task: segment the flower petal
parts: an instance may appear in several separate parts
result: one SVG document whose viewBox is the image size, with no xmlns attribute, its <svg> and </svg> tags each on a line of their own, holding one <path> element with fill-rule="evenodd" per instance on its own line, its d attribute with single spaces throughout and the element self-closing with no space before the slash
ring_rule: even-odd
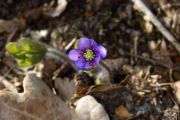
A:
<svg viewBox="0 0 180 120">
<path fill-rule="evenodd" d="M 78 49 L 74 49 L 70 51 L 68 55 L 69 59 L 71 59 L 72 61 L 76 61 L 80 58 L 78 57 L 81 57 L 82 53 L 82 51 Z"/>
<path fill-rule="evenodd" d="M 92 48 L 95 47 L 97 47 L 98 46 L 95 40 L 94 39 L 90 39 L 90 43 Z"/>
<path fill-rule="evenodd" d="M 81 49 L 89 49 L 93 47 L 96 47 L 97 45 L 97 43 L 92 39 L 90 39 L 85 37 L 81 37 L 78 42 L 78 48 Z"/>
<path fill-rule="evenodd" d="M 90 67 L 94 66 L 92 62 L 88 61 L 86 61 L 85 68 L 92 68 Z"/>
<path fill-rule="evenodd" d="M 107 49 L 106 48 L 102 46 L 98 46 L 99 51 L 101 56 L 101 58 L 105 58 L 107 54 Z"/>
<path fill-rule="evenodd" d="M 101 58 L 100 55 L 98 55 L 91 61 L 86 61 L 85 68 L 90 68 L 98 65 L 100 61 Z"/>
<path fill-rule="evenodd" d="M 96 65 L 98 65 L 101 59 L 101 56 L 100 55 L 96 55 L 94 59 L 95 66 Z"/>
<path fill-rule="evenodd" d="M 78 68 L 78 69 L 83 70 L 85 67 L 86 62 L 83 58 L 79 58 L 76 62 L 75 60 L 75 63 Z"/>
</svg>

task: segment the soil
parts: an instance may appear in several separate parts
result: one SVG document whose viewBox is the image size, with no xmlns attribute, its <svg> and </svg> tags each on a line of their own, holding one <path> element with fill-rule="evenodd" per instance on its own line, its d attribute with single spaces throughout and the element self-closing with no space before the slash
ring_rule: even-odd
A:
<svg viewBox="0 0 180 120">
<path fill-rule="evenodd" d="M 54 0 L 32 0 L 28 1 L 20 0 L 0 0 L 0 20 L 8 21 L 13 23 L 13 27 L 6 30 L 0 33 L 0 75 L 3 76 L 13 84 L 17 82 L 21 84 L 17 87 L 20 93 L 23 91 L 21 81 L 24 76 L 24 68 L 23 70 L 17 67 L 14 60 L 7 53 L 5 49 L 6 43 L 17 40 L 22 37 L 26 37 L 37 38 L 32 32 L 39 32 L 43 30 L 47 30 L 47 35 L 46 35 L 37 39 L 46 44 L 58 50 L 65 50 L 65 48 L 74 38 L 78 38 L 84 36 L 92 38 L 107 48 L 108 54 L 104 62 L 111 71 L 113 79 L 108 83 L 103 83 L 97 87 L 92 79 L 97 81 L 97 76 L 102 79 L 106 77 L 104 73 L 100 76 L 101 71 L 96 74 L 90 74 L 90 78 L 85 79 L 86 82 L 78 89 L 86 88 L 86 92 L 78 93 L 82 96 L 88 94 L 93 96 L 103 105 L 111 120 L 131 119 L 138 120 L 180 120 L 179 111 L 179 103 L 170 86 L 152 86 L 161 83 L 174 83 L 180 80 L 180 58 L 179 54 L 170 42 L 169 43 L 156 27 L 150 22 L 149 18 L 139 11 L 135 5 L 129 0 L 69 0 L 65 10 L 59 17 L 51 17 L 44 14 L 41 8 L 50 3 Z M 179 0 L 144 0 L 145 3 L 158 19 L 169 31 L 176 39 L 180 43 L 180 4 Z M 47 66 L 42 69 L 44 80 L 50 88 L 54 88 L 54 74 L 51 73 L 57 72 L 56 77 L 69 78 L 71 81 L 78 74 L 67 62 L 61 59 L 51 58 L 46 57 L 41 63 Z M 123 119 L 116 110 L 121 105 L 134 115 Z M 38 68 L 38 65 L 27 70 Z M 92 84 L 85 83 L 90 79 Z M 79 80 L 83 83 L 84 76 Z M 71 49 L 67 49 L 66 54 Z M 95 85 L 94 89 L 90 88 Z M 56 5 L 57 1 L 53 4 Z M 15 20 L 16 22 L 11 22 Z"/>
</svg>

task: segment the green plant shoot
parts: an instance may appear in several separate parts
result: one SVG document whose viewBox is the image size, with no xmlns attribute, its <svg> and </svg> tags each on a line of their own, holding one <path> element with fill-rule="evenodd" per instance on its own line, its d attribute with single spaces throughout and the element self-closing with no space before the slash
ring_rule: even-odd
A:
<svg viewBox="0 0 180 120">
<path fill-rule="evenodd" d="M 41 60 L 44 56 L 47 51 L 46 47 L 43 45 L 30 39 L 31 38 L 23 38 L 21 39 L 16 42 L 10 42 L 6 45 L 6 49 L 10 55 L 14 57 L 17 61 L 18 65 L 21 67 L 28 67 L 41 61 Z"/>
</svg>

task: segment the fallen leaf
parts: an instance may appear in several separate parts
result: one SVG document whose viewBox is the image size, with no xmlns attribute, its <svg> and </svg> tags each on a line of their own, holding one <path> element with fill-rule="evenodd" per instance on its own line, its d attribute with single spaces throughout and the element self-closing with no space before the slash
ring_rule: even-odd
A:
<svg viewBox="0 0 180 120">
<path fill-rule="evenodd" d="M 24 28 L 25 24 L 25 20 L 22 18 L 15 18 L 11 20 L 6 20 L 0 19 L 0 33 L 5 32 L 11 33 L 19 29 L 20 29 Z"/>
<path fill-rule="evenodd" d="M 83 120 L 109 120 L 109 118 L 107 114 L 102 105 L 95 100 L 95 98 L 89 95 L 85 96 L 80 99 L 76 102 L 77 106 L 76 104 L 75 112 L 80 119 Z"/>
<path fill-rule="evenodd" d="M 129 113 L 129 112 L 126 107 L 125 107 L 122 105 L 120 105 L 120 106 L 116 108 L 115 112 L 119 119 L 122 120 L 123 120 L 131 118 L 133 114 Z"/>
<path fill-rule="evenodd" d="M 73 95 L 74 94 L 76 89 L 75 84 L 75 82 L 73 80 L 69 81 L 69 79 L 64 79 L 58 78 L 56 79 L 55 80 L 55 88 L 57 89 L 58 93 L 59 96 L 65 101 L 69 100 Z"/>
<path fill-rule="evenodd" d="M 0 110 L 0 120 L 49 120 L 71 120 L 71 115 L 69 110 L 64 102 L 50 91 L 48 87 L 42 80 L 37 77 L 35 73 L 28 73 L 23 82 L 24 89 L 24 93 L 16 93 L 9 91 L 0 91 L 0 108 L 4 108 Z"/>
</svg>

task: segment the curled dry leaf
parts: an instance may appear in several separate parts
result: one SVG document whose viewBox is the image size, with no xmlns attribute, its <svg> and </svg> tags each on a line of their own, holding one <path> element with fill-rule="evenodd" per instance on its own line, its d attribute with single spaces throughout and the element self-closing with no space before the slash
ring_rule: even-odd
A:
<svg viewBox="0 0 180 120">
<path fill-rule="evenodd" d="M 126 107 L 125 107 L 122 105 L 120 105 L 120 106 L 116 108 L 115 112 L 119 119 L 122 120 L 123 120 L 131 118 L 133 114 L 129 113 L 129 112 Z"/>
<path fill-rule="evenodd" d="M 76 90 L 75 86 L 75 82 L 72 80 L 73 81 L 69 81 L 69 79 L 64 79 L 58 78 L 56 79 L 55 80 L 55 88 L 57 89 L 58 93 L 59 96 L 65 101 L 69 100 L 73 95 L 75 92 L 75 88 Z"/>
<path fill-rule="evenodd" d="M 109 118 L 102 105 L 95 100 L 94 97 L 93 97 L 89 95 L 83 97 L 77 101 L 77 105 L 75 109 L 75 112 L 80 119 L 81 120 L 109 120 Z"/>
<path fill-rule="evenodd" d="M 28 73 L 23 82 L 24 89 L 24 93 L 15 93 L 8 91 L 0 91 L 0 108 L 4 108 L 0 110 L 0 120 L 49 120 L 71 120 L 71 115 L 68 109 L 63 101 L 56 96 L 51 92 L 46 84 L 44 84 L 42 80 L 37 77 L 35 73 Z"/>
</svg>

